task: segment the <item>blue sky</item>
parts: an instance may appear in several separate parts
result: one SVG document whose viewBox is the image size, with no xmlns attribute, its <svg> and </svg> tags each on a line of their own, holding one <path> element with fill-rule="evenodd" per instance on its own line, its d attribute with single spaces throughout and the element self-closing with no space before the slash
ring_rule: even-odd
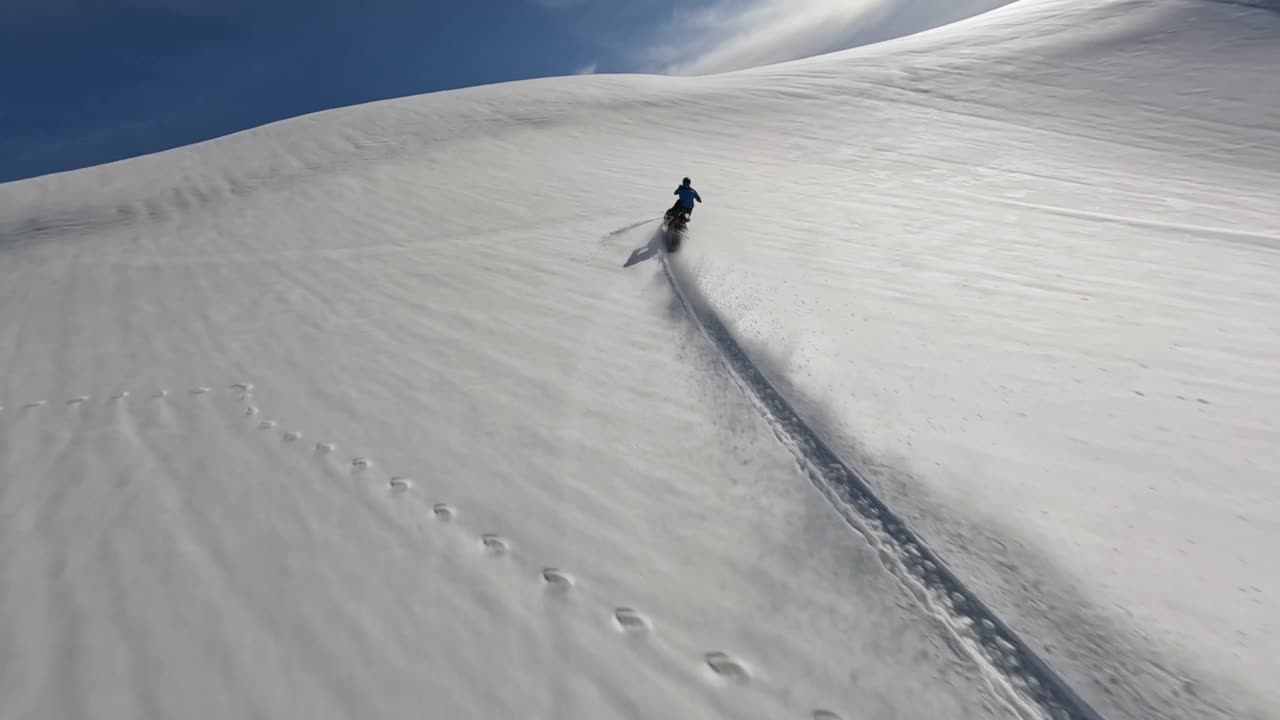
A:
<svg viewBox="0 0 1280 720">
<path fill-rule="evenodd" d="M 617 54 L 590 29 L 593 21 L 582 8 L 548 8 L 532 0 L 480 0 L 446 3 L 429 0 L 299 1 L 293 0 L 84 0 L 18 0 L 19 8 L 0 19 L 0 64 L 9 76 L 0 90 L 0 180 L 108 161 L 183 144 L 315 110 L 442 89 L 535 76 L 568 74 L 591 65 L 622 64 Z"/>
<path fill-rule="evenodd" d="M 734 0 L 258 0 L 5 0 L 0 20 L 0 66 L 6 69 L 0 88 L 0 182 L 154 152 L 316 110 L 477 84 L 590 71 L 704 74 L 806 56 L 876 39 L 887 6 L 997 4 L 1006 0 Z"/>
</svg>

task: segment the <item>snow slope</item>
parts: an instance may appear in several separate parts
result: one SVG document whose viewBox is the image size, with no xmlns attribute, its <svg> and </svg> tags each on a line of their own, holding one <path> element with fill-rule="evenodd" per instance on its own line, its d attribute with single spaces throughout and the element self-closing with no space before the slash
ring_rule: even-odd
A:
<svg viewBox="0 0 1280 720">
<path fill-rule="evenodd" d="M 1046 717 L 1036 674 L 982 652 L 982 629 L 909 571 L 910 553 L 846 498 L 729 360 L 707 324 L 722 323 L 751 362 L 846 463 L 860 467 L 878 492 L 979 597 L 1105 718 L 1275 717 L 1279 564 L 1267 553 L 1280 535 L 1277 310 L 1280 16 L 1273 9 L 1215 2 L 1026 0 L 936 31 L 820 58 L 707 78 L 581 77 L 468 89 L 322 113 L 123 163 L 0 186 L 0 326 L 6 350 L 0 410 L 0 640 L 8 660 L 0 684 L 11 717 L 733 717 L 899 718 Z M 667 260 L 654 250 L 652 219 L 684 173 L 705 195 L 684 250 Z"/>
</svg>

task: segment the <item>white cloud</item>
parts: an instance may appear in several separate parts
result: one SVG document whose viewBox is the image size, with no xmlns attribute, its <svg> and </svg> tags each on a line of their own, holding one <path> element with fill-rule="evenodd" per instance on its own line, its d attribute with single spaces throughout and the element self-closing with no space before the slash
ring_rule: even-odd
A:
<svg viewBox="0 0 1280 720">
<path fill-rule="evenodd" d="M 681 39 L 675 44 L 662 44 L 652 49 L 651 56 L 667 72 L 674 74 L 708 74 L 774 63 L 818 54 L 841 47 L 841 42 L 864 20 L 883 6 L 885 0 L 722 0 L 706 9 L 676 14 L 668 29 L 667 35 Z"/>
<path fill-rule="evenodd" d="M 597 73 L 598 66 L 595 62 L 575 70 L 575 74 L 580 75 L 588 75 Z"/>
<path fill-rule="evenodd" d="M 648 64 L 670 74 L 695 75 L 729 71 L 818 55 L 933 28 L 1006 4 L 1010 0 L 716 0 L 711 6 L 698 10 L 677 12 L 663 34 L 678 39 L 672 43 L 660 40 L 646 50 Z"/>
</svg>

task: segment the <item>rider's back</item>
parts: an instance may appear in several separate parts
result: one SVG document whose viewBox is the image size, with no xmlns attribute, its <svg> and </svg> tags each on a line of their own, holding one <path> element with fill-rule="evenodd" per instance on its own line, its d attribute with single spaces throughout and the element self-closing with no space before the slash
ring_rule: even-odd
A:
<svg viewBox="0 0 1280 720">
<path fill-rule="evenodd" d="M 691 185 L 681 185 L 675 190 L 674 194 L 678 195 L 682 205 L 689 208 L 693 207 L 695 200 L 700 202 L 701 199 L 697 191 L 693 189 Z"/>
</svg>

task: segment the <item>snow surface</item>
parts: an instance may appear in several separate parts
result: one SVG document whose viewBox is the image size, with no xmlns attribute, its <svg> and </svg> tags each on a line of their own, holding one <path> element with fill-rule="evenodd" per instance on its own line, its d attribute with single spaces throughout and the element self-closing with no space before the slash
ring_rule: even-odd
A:
<svg viewBox="0 0 1280 720">
<path fill-rule="evenodd" d="M 908 571 L 912 553 L 827 482 L 801 432 L 780 422 L 707 330 L 718 322 L 814 433 L 852 465 L 979 597 L 1104 718 L 1266 718 L 1279 716 L 1280 496 L 1280 221 L 1280 13 L 1273 3 L 1025 0 L 939 30 L 810 60 L 703 78 L 608 76 L 551 79 L 455 91 L 321 113 L 123 163 L 0 185 L 0 331 L 6 351 L 0 399 L 0 639 L 5 717 L 736 717 L 893 718 L 1044 717 L 1034 674 L 982 651 L 980 625 Z M 686 173 L 704 195 L 684 248 L 669 259 L 656 250 L 654 219 Z"/>
</svg>

